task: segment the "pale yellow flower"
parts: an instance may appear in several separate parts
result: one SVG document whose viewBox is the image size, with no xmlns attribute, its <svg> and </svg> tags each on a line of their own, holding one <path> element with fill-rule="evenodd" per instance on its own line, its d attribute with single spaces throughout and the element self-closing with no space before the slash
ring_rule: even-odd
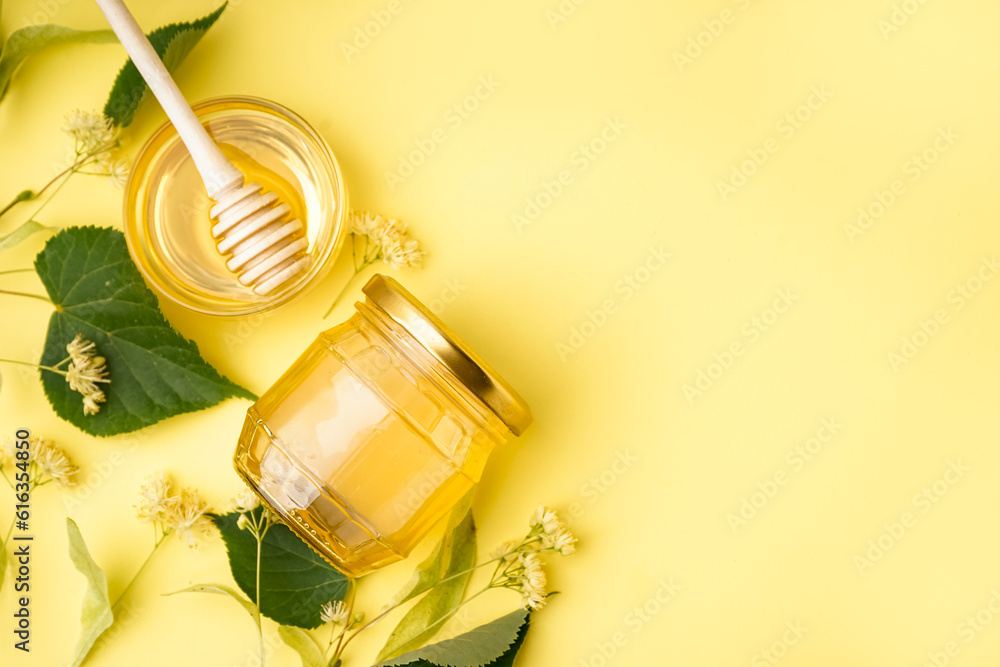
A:
<svg viewBox="0 0 1000 667">
<path fill-rule="evenodd" d="M 366 237 L 378 247 L 378 256 L 395 269 L 420 266 L 425 253 L 419 248 L 419 242 L 408 233 L 406 224 L 398 220 L 367 212 L 352 212 L 351 217 L 352 232 L 358 236 Z"/>
<path fill-rule="evenodd" d="M 164 472 L 159 471 L 149 477 L 146 482 L 140 489 L 140 503 L 136 506 L 136 517 L 145 522 L 166 522 L 168 517 L 172 516 L 181 497 L 171 494 L 171 483 Z"/>
<path fill-rule="evenodd" d="M 546 535 L 543 539 L 543 548 L 550 548 L 564 556 L 572 555 L 576 550 L 577 538 L 564 528 L 553 536 Z"/>
<path fill-rule="evenodd" d="M 246 489 L 233 499 L 232 503 L 234 511 L 242 513 L 250 512 L 256 509 L 260 503 L 259 497 L 250 489 Z"/>
<path fill-rule="evenodd" d="M 178 501 L 167 514 L 165 521 L 169 526 L 175 530 L 180 538 L 186 541 L 190 548 L 197 548 L 196 532 L 208 533 L 209 521 L 205 515 L 211 507 L 208 503 L 201 500 L 197 490 L 186 488 L 182 492 Z"/>
<path fill-rule="evenodd" d="M 352 212 L 350 220 L 353 233 L 359 236 L 370 236 L 374 234 L 383 226 L 383 220 L 380 216 L 367 212 Z"/>
<path fill-rule="evenodd" d="M 529 519 L 529 526 L 534 527 L 541 526 L 544 532 L 549 535 L 554 535 L 560 531 L 563 527 L 562 523 L 556 513 L 543 506 L 540 505 L 531 516 Z"/>
<path fill-rule="evenodd" d="M 519 543 L 515 540 L 507 540 L 494 549 L 491 553 L 491 558 L 496 559 L 502 558 L 506 561 L 513 561 L 517 556 L 515 550 Z"/>
<path fill-rule="evenodd" d="M 394 269 L 413 267 L 419 267 L 423 261 L 424 251 L 420 250 L 418 240 L 408 237 L 407 238 L 395 239 L 383 244 L 383 248 L 382 252 L 384 261 Z"/>
<path fill-rule="evenodd" d="M 56 446 L 51 441 L 40 436 L 30 436 L 28 440 L 28 457 L 27 462 L 37 466 L 38 473 L 33 481 L 37 484 L 47 481 L 46 477 L 53 481 L 61 488 L 68 488 L 76 485 L 74 478 L 79 470 L 70 460 L 62 450 Z M 7 465 L 15 465 L 18 461 L 16 454 L 16 441 L 8 438 L 0 449 L 0 467 Z"/>
<path fill-rule="evenodd" d="M 84 414 L 89 416 L 97 413 L 100 409 L 100 403 L 105 402 L 106 397 L 103 391 L 98 388 L 97 383 L 110 383 L 107 370 L 105 357 L 95 355 L 95 347 L 94 343 L 83 338 L 82 334 L 77 334 L 73 340 L 65 347 L 70 356 L 70 362 L 65 373 L 66 380 L 69 384 L 71 389 L 83 395 L 83 402 Z"/>
</svg>

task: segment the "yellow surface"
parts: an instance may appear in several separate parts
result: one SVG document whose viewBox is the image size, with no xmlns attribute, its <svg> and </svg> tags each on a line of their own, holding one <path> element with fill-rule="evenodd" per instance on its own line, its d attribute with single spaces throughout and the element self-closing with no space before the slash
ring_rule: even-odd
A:
<svg viewBox="0 0 1000 667">
<path fill-rule="evenodd" d="M 905 0 L 825 2 L 478 2 L 397 0 L 390 22 L 349 60 L 342 46 L 390 3 L 235 2 L 177 74 L 190 99 L 237 93 L 269 97 L 304 115 L 326 136 L 342 164 L 353 205 L 407 219 L 429 252 L 425 270 L 395 274 L 507 377 L 531 404 L 537 421 L 524 437 L 494 453 L 475 503 L 483 551 L 521 532 L 536 502 L 575 512 L 580 554 L 550 563 L 550 579 L 561 594 L 536 618 L 518 665 L 867 665 L 994 664 L 1000 649 L 1000 561 L 997 434 L 1000 280 L 976 282 L 1000 248 L 996 191 L 1000 5 L 984 0 Z M 36 494 L 35 635 L 30 661 L 12 655 L 7 612 L 0 617 L 0 664 L 62 665 L 76 634 L 82 581 L 65 554 L 64 514 L 76 518 L 116 595 L 152 543 L 131 509 L 140 480 L 160 467 L 220 505 L 240 487 L 229 461 L 247 403 L 236 401 L 128 436 L 96 441 L 53 417 L 36 379 L 5 366 L 0 415 L 4 433 L 25 424 L 58 440 L 92 482 L 73 497 L 46 487 Z M 214 537 L 195 553 L 172 540 L 131 592 L 133 611 L 90 665 L 255 665 L 255 634 L 243 611 L 225 598 L 159 595 L 192 583 L 230 580 L 221 543 Z M 58 129 L 65 111 L 99 107 L 124 56 L 114 44 L 55 49 L 26 63 L 0 107 L 0 200 L 47 180 L 68 146 Z M 325 325 L 346 318 L 361 281 L 326 323 L 319 318 L 349 270 L 343 262 L 314 293 L 268 318 L 222 322 L 167 308 L 168 318 L 222 371 L 254 390 L 263 391 Z M 79 177 L 44 211 L 47 224 L 120 224 L 120 192 Z M 37 359 L 49 310 L 44 305 L 3 297 L 3 354 Z M 65 26 L 97 28 L 103 23 L 91 3 L 6 0 L 4 34 L 47 12 Z M 154 3 L 130 2 L 147 28 L 207 13 L 213 2 Z M 410 574 L 405 562 L 364 580 L 363 604 L 371 611 Z M 127 135 L 132 152 L 162 120 L 162 111 L 147 103 Z M 464 620 L 487 620 L 516 606 L 515 595 L 498 591 Z M 400 184 L 385 176 L 428 141 L 435 151 Z M 351 654 L 348 665 L 367 666 L 390 627 L 387 622 Z M 754 155 L 761 167 L 724 198 L 718 184 Z M 3 267 L 28 265 L 42 238 L 0 255 Z M 889 353 L 903 353 L 904 337 L 923 346 L 894 369 Z M 298 665 L 290 650 L 275 646 L 270 665 Z M 530 224 L 515 225 L 530 199 L 543 208 Z M 2 278 L 10 288 L 37 289 L 29 276 Z M 592 142 L 604 151 L 590 160 L 580 149 Z M 912 160 L 925 152 L 937 161 L 923 169 Z M 452 108 L 478 93 L 466 116 Z M 6 585 L 0 608 L 11 610 L 12 590 Z M 859 206 L 873 211 L 855 230 Z"/>
</svg>

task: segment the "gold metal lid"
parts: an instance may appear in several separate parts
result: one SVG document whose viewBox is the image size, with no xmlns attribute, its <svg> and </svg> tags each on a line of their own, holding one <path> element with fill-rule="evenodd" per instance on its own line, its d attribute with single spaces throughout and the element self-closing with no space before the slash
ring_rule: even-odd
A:
<svg viewBox="0 0 1000 667">
<path fill-rule="evenodd" d="M 511 386 L 473 351 L 467 347 L 455 333 L 394 279 L 380 274 L 375 274 L 362 289 L 369 300 L 380 308 L 393 320 L 399 324 L 478 398 L 507 426 L 514 435 L 520 435 L 530 424 L 533 418 L 526 402 Z"/>
</svg>

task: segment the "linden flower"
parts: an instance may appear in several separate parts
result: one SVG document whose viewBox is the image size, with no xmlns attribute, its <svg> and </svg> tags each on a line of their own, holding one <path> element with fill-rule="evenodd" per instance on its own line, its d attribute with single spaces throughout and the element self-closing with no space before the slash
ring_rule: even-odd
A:
<svg viewBox="0 0 1000 667">
<path fill-rule="evenodd" d="M 109 164 L 107 168 L 108 172 L 108 177 L 112 185 L 117 188 L 122 189 L 126 183 L 130 172 L 130 166 L 127 161 L 119 159 Z"/>
<path fill-rule="evenodd" d="M 257 495 L 249 489 L 246 489 L 232 501 L 234 511 L 243 514 L 254 510 L 259 506 L 260 501 Z"/>
<path fill-rule="evenodd" d="M 519 544 L 516 540 L 507 540 L 494 549 L 490 554 L 492 559 L 502 559 L 506 561 L 512 561 L 518 557 L 516 552 Z"/>
<path fill-rule="evenodd" d="M 54 481 L 59 488 L 66 488 L 75 486 L 76 482 L 72 479 L 79 470 L 66 456 L 63 452 L 48 441 L 38 439 L 37 447 L 33 457 L 34 461 L 40 468 L 42 477 L 47 476 Z"/>
<path fill-rule="evenodd" d="M 324 604 L 321 608 L 320 616 L 324 623 L 333 623 L 337 625 L 345 623 L 349 615 L 349 611 L 346 605 L 341 600 Z"/>
<path fill-rule="evenodd" d="M 518 578 L 524 606 L 526 610 L 535 611 L 542 608 L 546 601 L 546 587 L 547 583 L 541 560 L 537 553 L 520 553 L 519 558 L 523 570 Z"/>
<path fill-rule="evenodd" d="M 149 477 L 147 481 L 140 489 L 140 503 L 136 507 L 136 517 L 146 522 L 166 522 L 168 517 L 171 516 L 180 498 L 170 494 L 170 482 L 164 472 L 160 471 Z"/>
<path fill-rule="evenodd" d="M 540 505 L 531 516 L 529 519 L 529 525 L 533 528 L 541 526 L 546 534 L 553 535 L 562 528 L 562 524 L 556 513 L 543 506 Z"/>
<path fill-rule="evenodd" d="M 352 212 L 351 217 L 352 231 L 355 235 L 362 236 L 367 236 L 377 234 L 377 230 L 383 226 L 383 217 L 367 212 Z"/>
<path fill-rule="evenodd" d="M 67 114 L 64 125 L 63 130 L 73 138 L 77 155 L 84 155 L 106 146 L 110 148 L 117 139 L 119 131 L 111 119 L 99 112 L 85 112 L 78 109 Z"/>
<path fill-rule="evenodd" d="M 419 242 L 408 233 L 406 225 L 398 220 L 367 212 L 352 212 L 351 216 L 352 232 L 359 237 L 367 237 L 368 242 L 376 248 L 376 255 L 370 261 L 381 258 L 395 269 L 419 266 L 425 253 L 419 248 Z"/>
<path fill-rule="evenodd" d="M 420 248 L 417 240 L 410 238 L 403 240 L 393 240 L 383 246 L 383 257 L 385 262 L 395 269 L 420 266 L 424 253 Z"/>
<path fill-rule="evenodd" d="M 37 474 L 33 480 L 36 486 L 50 480 L 55 482 L 58 487 L 67 488 L 75 486 L 76 482 L 73 478 L 79 470 L 69 459 L 62 450 L 55 446 L 50 440 L 37 436 L 31 436 L 28 440 L 28 462 L 37 466 Z M 0 466 L 16 464 L 16 441 L 8 438 L 0 449 Z"/>
<path fill-rule="evenodd" d="M 205 515 L 210 509 L 210 505 L 201 500 L 197 490 L 187 488 L 182 491 L 177 502 L 172 506 L 165 519 L 165 523 L 176 531 L 179 538 L 184 539 L 190 548 L 197 548 L 197 543 L 195 532 L 207 533 L 209 522 Z"/>
<path fill-rule="evenodd" d="M 572 555 L 576 550 L 577 538 L 564 529 L 554 536 L 546 536 L 543 540 L 543 548 L 550 548 L 564 556 Z"/>
<path fill-rule="evenodd" d="M 82 334 L 77 334 L 66 348 L 70 356 L 70 363 L 65 373 L 66 380 L 69 384 L 71 389 L 83 395 L 83 404 L 84 414 L 88 416 L 95 414 L 100 410 L 100 403 L 105 402 L 106 398 L 104 392 L 98 388 L 97 383 L 110 383 L 107 370 L 105 357 L 95 356 L 95 347 L 94 343 L 83 338 Z"/>
</svg>

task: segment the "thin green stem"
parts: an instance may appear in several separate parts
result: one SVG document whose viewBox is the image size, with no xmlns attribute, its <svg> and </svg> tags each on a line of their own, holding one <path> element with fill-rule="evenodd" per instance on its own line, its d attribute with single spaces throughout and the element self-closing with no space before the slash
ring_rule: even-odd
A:
<svg viewBox="0 0 1000 667">
<path fill-rule="evenodd" d="M 347 290 L 360 273 L 368 265 L 364 265 L 360 268 L 355 270 L 354 274 L 351 276 L 337 295 L 329 308 L 323 316 L 323 320 L 330 315 L 332 311 L 346 292 Z"/>
<path fill-rule="evenodd" d="M 67 373 L 59 368 L 20 361 L 19 360 L 5 359 L 0 358 L 0 363 L 9 363 L 41 369 L 60 374 L 65 376 Z"/>
<path fill-rule="evenodd" d="M 262 510 L 259 524 L 255 518 L 254 520 L 255 534 L 257 538 L 257 545 L 255 582 L 256 604 L 257 609 L 256 622 L 259 636 L 260 658 L 261 667 L 264 667 L 265 655 L 261 616 L 260 611 L 260 581 L 261 561 L 262 543 L 265 535 L 270 526 L 270 522 L 265 517 Z"/>
<path fill-rule="evenodd" d="M 75 172 L 74 171 L 66 175 L 48 198 L 40 204 L 38 208 L 32 213 L 29 219 L 35 219 L 39 214 L 55 197 L 58 193 L 66 184 Z"/>
<path fill-rule="evenodd" d="M 19 296 L 32 298 L 44 301 L 48 303 L 52 302 L 46 297 L 36 294 L 24 292 L 8 290 L 0 290 L 0 294 L 4 294 L 14 296 Z"/>
<path fill-rule="evenodd" d="M 168 533 L 164 533 L 155 543 L 154 547 L 140 566 L 127 585 L 112 604 L 112 613 L 116 609 L 119 604 L 126 596 L 136 581 L 149 563 L 161 544 L 163 543 Z"/>
<path fill-rule="evenodd" d="M 0 217 L 19 203 L 35 198 L 37 195 L 30 190 L 25 190 L 20 192 L 2 209 L 0 209 Z"/>
<path fill-rule="evenodd" d="M 12 274 L 15 273 L 34 272 L 34 268 L 24 268 L 22 269 L 16 269 L 10 270 L 0 271 L 0 275 Z"/>
<path fill-rule="evenodd" d="M 81 156 L 77 151 L 78 160 L 55 176 L 40 189 L 36 192 L 29 190 L 24 190 L 18 193 L 10 203 L 0 210 L 0 216 L 5 214 L 19 203 L 36 199 L 40 197 L 56 182 L 65 177 L 67 179 L 88 161 L 97 155 L 113 148 L 118 144 L 117 140 L 103 145 L 96 148 L 92 151 Z M 32 218 L 46 205 L 44 203 L 35 213 Z"/>
<path fill-rule="evenodd" d="M 339 661 L 343 650 L 345 636 L 353 620 L 355 600 L 356 587 L 354 579 L 349 579 L 349 584 L 348 597 L 349 601 L 347 617 L 343 628 L 337 638 L 337 644 L 334 652 L 333 657 Z M 325 660 L 325 651 L 323 657 Z"/>
</svg>

